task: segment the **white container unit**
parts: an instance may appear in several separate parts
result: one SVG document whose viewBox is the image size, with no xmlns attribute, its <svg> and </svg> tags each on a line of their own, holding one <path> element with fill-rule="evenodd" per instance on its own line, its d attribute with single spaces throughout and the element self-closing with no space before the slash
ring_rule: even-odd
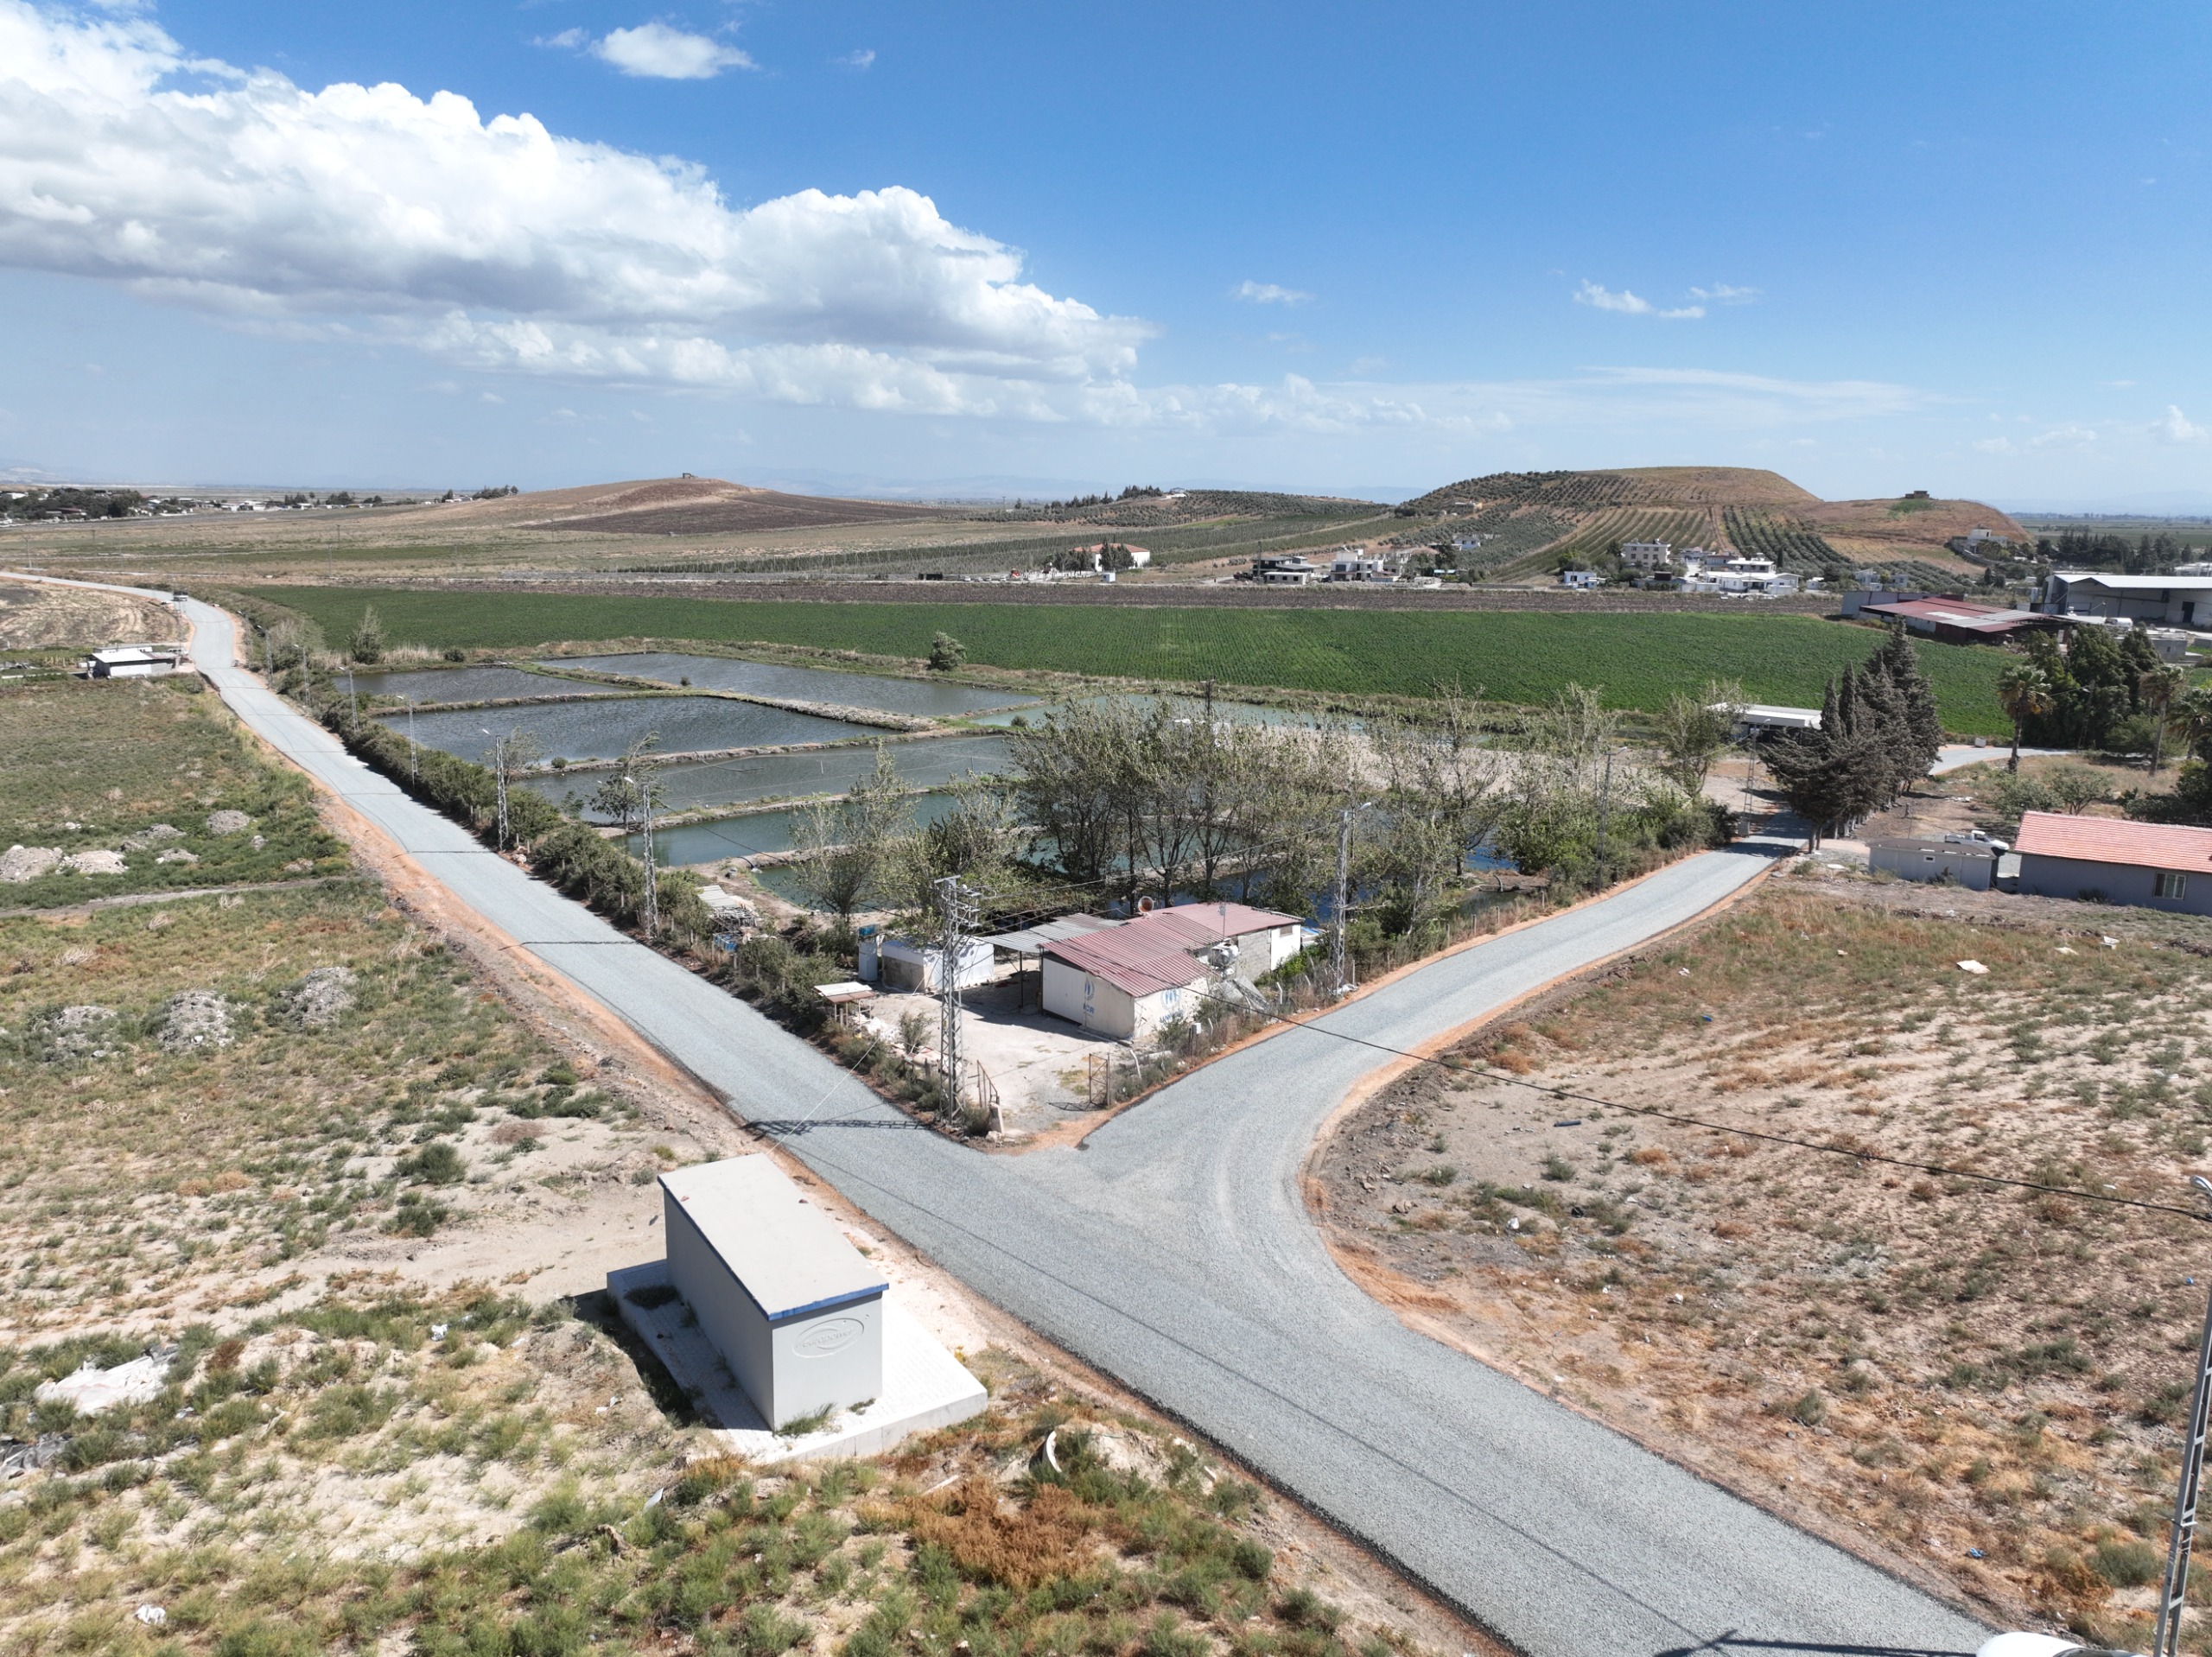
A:
<svg viewBox="0 0 2212 1657">
<path fill-rule="evenodd" d="M 766 1156 L 747 1156 L 662 1174 L 669 1279 L 770 1428 L 778 1428 L 828 1408 L 847 1408 L 883 1397 L 884 1280 L 844 1237 L 836 1222 Z"/>
</svg>

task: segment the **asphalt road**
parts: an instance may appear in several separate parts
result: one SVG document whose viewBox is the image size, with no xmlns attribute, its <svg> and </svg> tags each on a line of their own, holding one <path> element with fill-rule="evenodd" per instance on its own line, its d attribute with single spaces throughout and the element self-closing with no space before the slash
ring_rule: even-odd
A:
<svg viewBox="0 0 2212 1657">
<path fill-rule="evenodd" d="M 1402 1049 L 1470 1020 L 1536 984 L 1632 945 L 1696 914 L 1757 874 L 1767 854 L 1740 849 L 1694 857 L 1609 898 L 1471 949 L 1193 1074 L 1092 1134 L 1084 1148 L 987 1158 L 916 1127 L 808 1045 L 537 883 L 346 755 L 334 739 L 231 664 L 232 620 L 190 603 L 196 661 L 245 721 L 390 835 L 461 899 L 598 999 L 786 1144 L 860 1206 L 931 1254 L 977 1292 L 1184 1419 L 1419 1577 L 1512 1645 L 1543 1657 L 1645 1657 L 1708 1649 L 1851 1654 L 1971 1653 L 1986 1631 L 1921 1593 L 1671 1465 L 1608 1430 L 1402 1325 L 1337 1269 L 1303 1211 L 1296 1174 L 1319 1126 L 1358 1077 Z"/>
</svg>

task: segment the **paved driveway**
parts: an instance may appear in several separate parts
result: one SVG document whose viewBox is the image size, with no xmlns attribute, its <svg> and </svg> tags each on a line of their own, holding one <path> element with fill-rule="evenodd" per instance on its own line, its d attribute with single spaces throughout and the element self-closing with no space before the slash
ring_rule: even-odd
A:
<svg viewBox="0 0 2212 1657">
<path fill-rule="evenodd" d="M 1985 1632 L 1962 1616 L 1641 1450 L 1630 1441 L 1402 1325 L 1337 1270 L 1305 1216 L 1295 1177 L 1316 1130 L 1351 1085 L 1389 1054 L 1463 1023 L 1531 987 L 1687 920 L 1756 875 L 1765 854 L 1748 848 L 1697 856 L 1621 893 L 1438 962 L 1303 1028 L 1254 1045 L 1180 1082 L 1072 1147 L 1013 1159 L 981 1156 L 914 1127 L 810 1047 L 531 879 L 364 767 L 231 661 L 232 620 L 194 602 L 194 656 L 243 718 L 385 830 L 466 903 L 613 1009 L 875 1216 L 1010 1312 L 1171 1411 L 1397 1561 L 1516 1647 L 1549 1657 L 1637 1657 L 1701 1650 L 1878 1654 L 1971 1652 Z"/>
</svg>

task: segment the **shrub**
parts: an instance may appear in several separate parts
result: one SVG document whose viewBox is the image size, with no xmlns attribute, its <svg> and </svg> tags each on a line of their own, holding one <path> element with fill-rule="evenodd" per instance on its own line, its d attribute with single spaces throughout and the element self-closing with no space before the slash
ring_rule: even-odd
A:
<svg viewBox="0 0 2212 1657">
<path fill-rule="evenodd" d="M 458 1184 L 467 1176 L 467 1163 L 451 1143 L 441 1140 L 429 1142 L 410 1155 L 399 1159 L 394 1171 L 399 1177 L 425 1184 L 441 1185 Z"/>
</svg>

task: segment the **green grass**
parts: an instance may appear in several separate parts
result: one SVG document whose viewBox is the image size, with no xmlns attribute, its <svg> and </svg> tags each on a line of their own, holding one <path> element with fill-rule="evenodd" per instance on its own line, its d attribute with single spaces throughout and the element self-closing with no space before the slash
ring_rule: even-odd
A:
<svg viewBox="0 0 2212 1657">
<path fill-rule="evenodd" d="M 342 638 L 372 601 L 393 640 L 429 645 L 523 650 L 563 640 L 760 641 L 921 659 L 939 630 L 960 638 L 975 663 L 1185 682 L 1211 677 L 1233 686 L 1423 696 L 1450 682 L 1510 703 L 1540 703 L 1571 681 L 1602 687 L 1610 705 L 1649 710 L 1713 677 L 1738 678 L 1754 701 L 1816 706 L 1827 676 L 1866 657 L 1879 641 L 1871 631 L 1801 616 L 1746 614 L 1363 612 L 938 603 L 841 604 L 570 594 L 448 594 L 389 589 L 266 587 L 260 593 L 313 617 L 332 638 Z M 1923 644 L 1920 651 L 1948 729 L 1961 733 L 2000 735 L 2008 729 L 1995 696 L 1996 681 L 2010 657 L 1998 649 Z"/>
<path fill-rule="evenodd" d="M 0 843 L 62 851 L 124 850 L 126 872 L 120 874 L 50 873 L 24 883 L 0 885 L 0 907 L 51 907 L 112 895 L 260 882 L 343 872 L 343 848 L 321 827 L 304 778 L 271 765 L 246 746 L 232 718 L 213 694 L 180 695 L 181 682 L 91 682 L 69 679 L 0 689 Z M 247 828 L 223 835 L 209 829 L 210 815 L 222 809 L 242 811 L 252 821 Z M 193 859 L 159 862 L 160 854 L 181 851 Z M 146 838 L 146 830 L 164 824 L 177 832 Z"/>
</svg>

